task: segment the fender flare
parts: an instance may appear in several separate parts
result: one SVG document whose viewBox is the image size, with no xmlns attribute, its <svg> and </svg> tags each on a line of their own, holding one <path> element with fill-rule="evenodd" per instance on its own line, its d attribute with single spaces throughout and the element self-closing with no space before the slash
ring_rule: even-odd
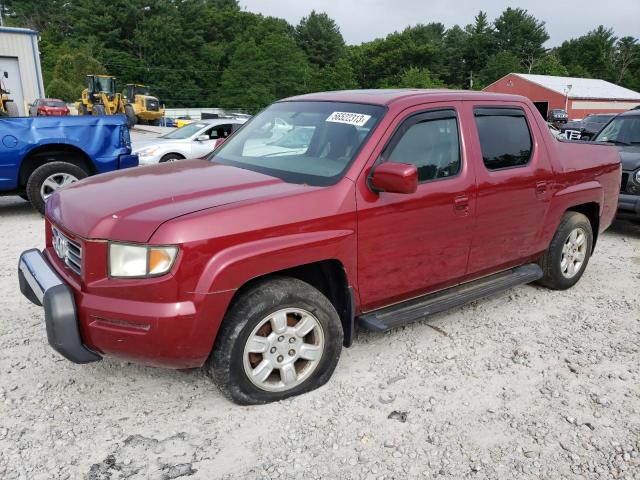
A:
<svg viewBox="0 0 640 480">
<path fill-rule="evenodd" d="M 355 233 L 352 229 L 298 233 L 289 235 L 259 239 L 231 246 L 216 253 L 208 262 L 195 287 L 195 294 L 211 294 L 236 290 L 249 281 L 267 274 L 320 261 L 337 260 L 343 264 L 349 281 L 353 281 L 354 265 L 349 265 L 345 260 L 351 258 L 355 259 Z"/>
</svg>

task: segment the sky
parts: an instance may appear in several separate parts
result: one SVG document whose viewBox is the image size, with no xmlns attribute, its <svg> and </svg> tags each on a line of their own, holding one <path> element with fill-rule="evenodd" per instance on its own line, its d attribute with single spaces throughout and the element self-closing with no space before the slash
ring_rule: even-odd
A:
<svg viewBox="0 0 640 480">
<path fill-rule="evenodd" d="M 457 24 L 463 27 L 472 21 L 479 10 L 486 11 L 490 20 L 496 19 L 508 6 L 526 9 L 537 18 L 546 22 L 546 27 L 551 39 L 547 42 L 546 47 L 557 46 L 565 40 L 585 34 L 600 24 L 613 29 L 616 36 L 640 36 L 640 0 L 537 0 L 531 1 L 479 0 L 240 0 L 240 5 L 249 11 L 282 18 L 295 25 L 312 10 L 326 13 L 335 20 L 348 44 L 357 44 L 386 36 L 390 33 L 418 23 L 442 22 L 447 28 Z"/>
</svg>

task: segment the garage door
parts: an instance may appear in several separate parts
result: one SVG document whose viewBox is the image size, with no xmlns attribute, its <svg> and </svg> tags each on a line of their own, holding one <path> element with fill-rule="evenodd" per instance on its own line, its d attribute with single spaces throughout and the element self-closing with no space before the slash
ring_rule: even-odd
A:
<svg viewBox="0 0 640 480">
<path fill-rule="evenodd" d="M 0 57 L 0 75 L 5 86 L 10 92 L 9 97 L 14 100 L 15 104 L 18 108 L 20 115 L 25 115 L 24 106 L 24 100 L 18 60 L 16 57 Z M 3 72 L 7 72 L 9 78 L 5 78 Z"/>
</svg>

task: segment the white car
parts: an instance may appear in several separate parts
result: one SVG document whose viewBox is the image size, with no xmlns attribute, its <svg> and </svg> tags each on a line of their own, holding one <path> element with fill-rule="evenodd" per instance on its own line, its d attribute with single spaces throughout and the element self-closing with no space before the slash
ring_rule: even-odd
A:
<svg viewBox="0 0 640 480">
<path fill-rule="evenodd" d="M 175 161 L 187 158 L 202 158 L 211 152 L 228 137 L 247 121 L 243 118 L 219 118 L 196 121 L 155 139 L 137 142 L 132 145 L 133 153 L 138 155 L 140 165 L 145 165 Z"/>
</svg>

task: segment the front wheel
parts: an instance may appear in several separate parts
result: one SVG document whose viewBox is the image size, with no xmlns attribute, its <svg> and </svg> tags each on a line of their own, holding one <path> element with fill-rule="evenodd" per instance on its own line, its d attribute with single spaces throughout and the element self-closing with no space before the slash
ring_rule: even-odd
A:
<svg viewBox="0 0 640 480">
<path fill-rule="evenodd" d="M 593 234 L 591 224 L 586 216 L 577 212 L 566 212 L 563 216 L 556 232 L 548 248 L 541 258 L 539 262 L 544 274 L 539 283 L 551 289 L 562 290 L 570 288 L 578 282 L 587 266 L 593 247 Z"/>
<path fill-rule="evenodd" d="M 128 104 L 124 106 L 125 112 L 125 114 L 127 118 L 128 127 L 133 128 L 136 124 L 138 119 L 135 113 L 135 111 L 132 105 Z"/>
<path fill-rule="evenodd" d="M 339 317 L 334 307 L 322 293 L 307 283 L 294 278 L 281 277 L 258 282 L 241 294 L 230 308 L 221 327 L 212 353 L 206 365 L 207 370 L 221 390 L 237 404 L 261 404 L 276 401 L 313 390 L 327 382 L 336 367 L 342 349 L 343 333 Z"/>
<path fill-rule="evenodd" d="M 81 168 L 73 164 L 65 162 L 54 161 L 45 164 L 37 168 L 30 176 L 27 182 L 26 192 L 29 200 L 34 208 L 42 214 L 44 214 L 46 201 L 54 192 L 61 188 L 87 177 L 87 173 Z"/>
</svg>

